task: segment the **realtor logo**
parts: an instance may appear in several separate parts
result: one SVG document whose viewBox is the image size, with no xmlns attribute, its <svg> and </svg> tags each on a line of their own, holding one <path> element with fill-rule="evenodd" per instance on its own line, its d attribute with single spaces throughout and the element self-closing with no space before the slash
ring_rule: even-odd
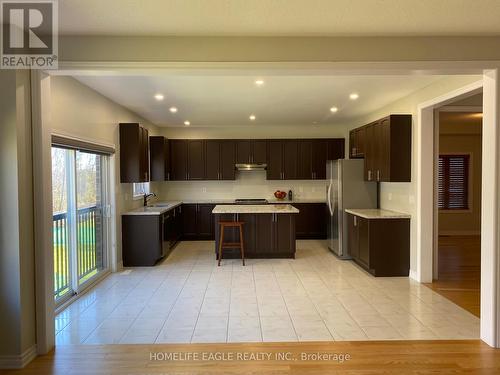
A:
<svg viewBox="0 0 500 375">
<path fill-rule="evenodd" d="M 57 0 L 33 0 L 27 1 L 1 0 L 1 17 L 2 25 L 0 67 L 4 69 L 57 69 L 57 49 L 58 45 L 57 34 Z"/>
</svg>

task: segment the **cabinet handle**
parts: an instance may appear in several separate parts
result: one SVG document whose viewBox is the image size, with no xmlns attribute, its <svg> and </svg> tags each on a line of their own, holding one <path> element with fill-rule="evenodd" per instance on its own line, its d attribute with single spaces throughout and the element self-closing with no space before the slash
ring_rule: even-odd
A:
<svg viewBox="0 0 500 375">
<path fill-rule="evenodd" d="M 372 171 L 370 170 L 368 170 L 368 178 L 367 176 L 369 182 L 370 181 L 372 180 Z"/>
<path fill-rule="evenodd" d="M 354 226 L 357 226 L 357 217 L 355 216 L 353 217 L 354 221 Z"/>
<path fill-rule="evenodd" d="M 170 172 L 167 172 L 167 180 L 170 180 Z"/>
<path fill-rule="evenodd" d="M 377 181 L 380 181 L 380 170 L 377 170 Z"/>
</svg>

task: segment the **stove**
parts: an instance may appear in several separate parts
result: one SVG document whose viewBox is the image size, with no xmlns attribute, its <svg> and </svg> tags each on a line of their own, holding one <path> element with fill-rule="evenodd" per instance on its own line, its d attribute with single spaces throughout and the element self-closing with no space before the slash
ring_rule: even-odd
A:
<svg viewBox="0 0 500 375">
<path fill-rule="evenodd" d="M 267 199 L 249 198 L 245 199 L 235 199 L 234 203 L 237 204 L 260 205 L 258 204 L 268 204 L 268 203 Z"/>
</svg>

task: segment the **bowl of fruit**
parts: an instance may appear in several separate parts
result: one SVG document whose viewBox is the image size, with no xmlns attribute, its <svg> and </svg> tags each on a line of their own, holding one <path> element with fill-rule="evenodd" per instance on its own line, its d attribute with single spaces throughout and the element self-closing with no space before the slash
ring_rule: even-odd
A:
<svg viewBox="0 0 500 375">
<path fill-rule="evenodd" d="M 287 194 L 285 191 L 283 191 L 277 190 L 274 194 L 274 195 L 276 199 L 281 200 L 285 199 L 285 198 Z"/>
</svg>

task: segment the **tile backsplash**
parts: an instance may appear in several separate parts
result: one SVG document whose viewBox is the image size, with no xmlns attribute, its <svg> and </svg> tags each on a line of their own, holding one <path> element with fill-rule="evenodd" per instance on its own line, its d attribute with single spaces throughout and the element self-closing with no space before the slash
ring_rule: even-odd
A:
<svg viewBox="0 0 500 375">
<path fill-rule="evenodd" d="M 258 198 L 273 199 L 275 190 L 287 191 L 292 190 L 294 199 L 326 199 L 327 180 L 292 180 L 282 181 L 266 180 L 266 171 L 236 171 L 236 180 L 232 181 L 171 181 L 161 184 L 159 192 L 159 198 L 163 200 L 229 199 L 242 198 Z"/>
</svg>

